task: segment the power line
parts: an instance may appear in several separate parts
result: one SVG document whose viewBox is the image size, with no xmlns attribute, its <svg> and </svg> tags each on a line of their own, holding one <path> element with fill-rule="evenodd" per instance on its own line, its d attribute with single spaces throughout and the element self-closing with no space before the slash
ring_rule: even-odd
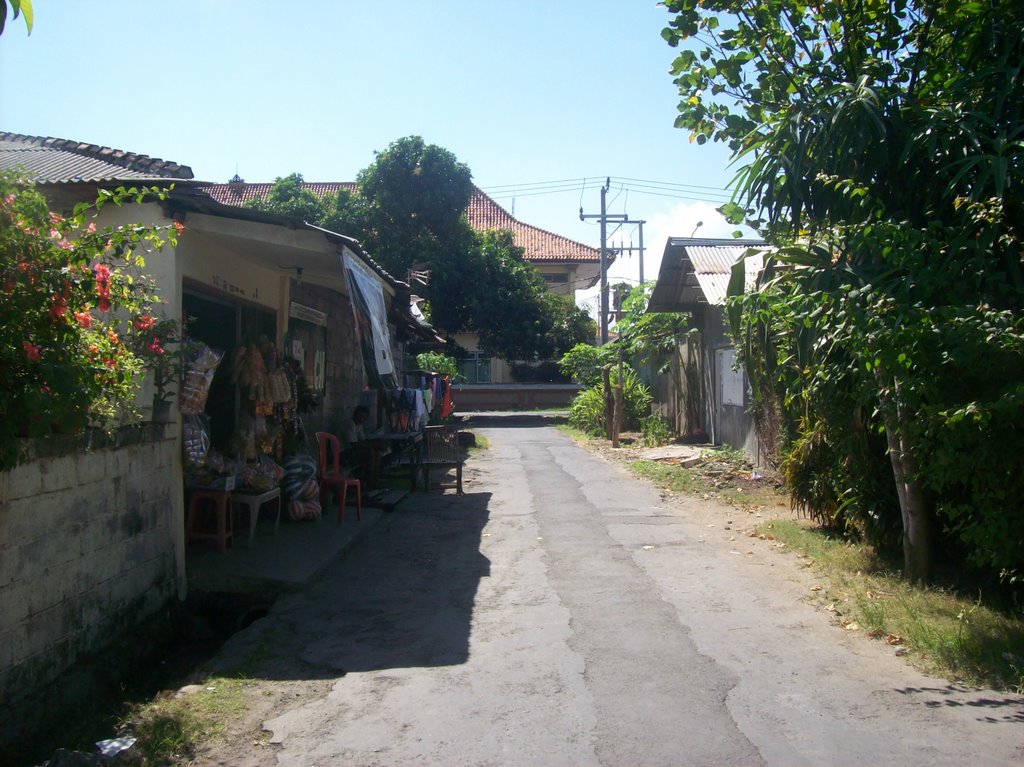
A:
<svg viewBox="0 0 1024 767">
<path fill-rule="evenodd" d="M 693 185 L 658 183 L 634 183 L 628 184 L 620 182 L 611 186 L 617 193 L 611 202 L 614 202 L 624 193 L 661 197 L 718 205 L 732 200 L 732 195 L 728 190 L 712 187 L 704 187 Z M 545 185 L 541 183 L 480 188 L 494 200 L 513 200 L 519 197 L 528 197 L 580 191 L 581 201 L 584 191 L 595 188 L 588 180 L 581 185 L 579 183 L 571 185 Z"/>
<path fill-rule="evenodd" d="M 675 182 L 667 182 L 621 177 L 612 177 L 622 181 L 654 186 L 665 187 L 688 189 L 695 189 L 719 191 L 724 192 L 728 188 L 688 184 L 683 184 Z"/>
<path fill-rule="evenodd" d="M 645 189 L 666 193 L 695 194 L 710 193 L 717 196 L 732 196 L 727 187 L 721 187 L 625 177 L 610 177 L 611 186 L 637 191 Z M 513 184 L 482 186 L 482 190 L 501 195 L 517 193 L 554 193 L 568 189 L 574 190 L 600 187 L 600 179 L 585 177 L 583 178 L 535 182 L 524 182 Z"/>
<path fill-rule="evenodd" d="M 585 177 L 584 178 L 564 179 L 560 180 L 536 182 L 530 182 L 501 185 L 492 185 L 479 188 L 486 190 L 491 189 L 495 190 L 502 189 L 512 190 L 523 189 L 534 187 L 559 186 L 571 185 L 574 187 L 581 182 L 585 183 L 589 180 Z"/>
</svg>

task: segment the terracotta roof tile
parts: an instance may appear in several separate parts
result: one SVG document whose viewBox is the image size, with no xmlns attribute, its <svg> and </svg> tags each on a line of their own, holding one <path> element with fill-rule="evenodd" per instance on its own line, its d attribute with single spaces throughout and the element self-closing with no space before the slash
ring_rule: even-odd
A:
<svg viewBox="0 0 1024 767">
<path fill-rule="evenodd" d="M 478 231 L 499 230 L 508 230 L 512 232 L 515 244 L 523 249 L 526 259 L 533 262 L 564 263 L 600 263 L 600 250 L 517 220 L 482 191 L 475 187 L 466 211 L 467 219 L 471 226 Z M 197 191 L 204 192 L 216 201 L 227 205 L 242 206 L 251 200 L 265 198 L 274 184 L 268 183 L 247 183 L 241 182 L 200 187 Z M 357 185 L 352 182 L 329 182 L 319 183 L 307 182 L 303 186 L 319 196 L 336 193 L 340 190 L 356 191 Z"/>
</svg>

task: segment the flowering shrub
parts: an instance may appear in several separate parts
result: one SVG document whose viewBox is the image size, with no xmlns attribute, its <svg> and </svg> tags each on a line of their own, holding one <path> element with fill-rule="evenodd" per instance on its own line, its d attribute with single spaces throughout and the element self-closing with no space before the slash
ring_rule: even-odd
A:
<svg viewBox="0 0 1024 767">
<path fill-rule="evenodd" d="M 94 204 L 79 204 L 67 218 L 50 211 L 44 196 L 34 186 L 19 181 L 13 173 L 0 174 L 0 368 L 0 471 L 17 464 L 20 437 L 38 437 L 55 430 L 72 430 L 90 424 L 107 427 L 139 416 L 132 404 L 148 365 L 139 348 L 153 341 L 153 310 L 160 302 L 153 281 L 142 272 L 144 256 L 169 244 L 177 244 L 178 224 L 167 228 L 136 225 L 98 228 L 91 219 L 107 203 L 142 202 L 165 194 L 156 188 L 102 191 Z"/>
<path fill-rule="evenodd" d="M 134 353 L 141 359 L 144 366 L 154 374 L 154 402 L 166 402 L 174 393 L 171 388 L 179 382 L 184 370 L 182 339 L 182 323 L 165 317 L 157 318 L 149 314 L 144 314 L 133 320 L 134 334 Z"/>
</svg>

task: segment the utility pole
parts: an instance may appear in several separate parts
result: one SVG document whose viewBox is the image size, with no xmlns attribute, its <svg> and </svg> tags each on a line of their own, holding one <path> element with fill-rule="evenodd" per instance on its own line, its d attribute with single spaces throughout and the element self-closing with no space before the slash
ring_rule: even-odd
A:
<svg viewBox="0 0 1024 767">
<path fill-rule="evenodd" d="M 607 246 L 606 241 L 608 220 L 625 222 L 629 217 L 624 214 L 608 214 L 606 210 L 606 195 L 610 185 L 610 177 L 608 177 L 605 184 L 601 189 L 601 213 L 585 215 L 581 206 L 580 211 L 580 220 L 593 219 L 599 219 L 600 223 L 600 315 L 601 345 L 608 344 L 608 295 L 607 272 Z"/>
<path fill-rule="evenodd" d="M 643 220 L 624 220 L 621 224 L 626 225 L 634 224 L 638 225 L 639 237 L 639 243 L 638 247 L 633 247 L 632 244 L 628 247 L 620 246 L 617 252 L 624 253 L 630 253 L 634 251 L 639 251 L 639 283 L 642 285 L 645 281 L 644 276 L 643 257 L 644 253 L 643 236 L 643 225 L 647 222 Z"/>
<path fill-rule="evenodd" d="M 645 284 L 643 267 L 644 261 L 643 227 L 645 221 L 641 220 L 638 222 L 639 240 L 639 280 L 641 285 Z"/>
</svg>

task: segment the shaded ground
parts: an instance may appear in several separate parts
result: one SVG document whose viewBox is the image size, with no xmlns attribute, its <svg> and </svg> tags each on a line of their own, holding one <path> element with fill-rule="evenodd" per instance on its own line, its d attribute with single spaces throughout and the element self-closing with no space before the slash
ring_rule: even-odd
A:
<svg viewBox="0 0 1024 767">
<path fill-rule="evenodd" d="M 397 512 L 310 589 L 277 605 L 271 615 L 231 641 L 219 659 L 220 668 L 247 668 L 248 709 L 221 737 L 203 745 L 194 763 L 204 765 L 417 764 L 763 764 L 966 763 L 1011 764 L 1015 729 L 1024 708 L 1019 698 L 959 689 L 908 670 L 889 648 L 835 628 L 826 615 L 803 603 L 815 580 L 796 557 L 778 555 L 774 542 L 749 536 L 750 528 L 767 517 L 790 514 L 786 503 L 729 505 L 709 496 L 741 488 L 751 497 L 764 481 L 715 475 L 706 500 L 630 482 L 619 466 L 586 457 L 561 439 L 529 427 L 504 434 L 487 429 L 493 449 L 468 464 L 466 497 L 428 495 L 413 516 Z M 613 464 L 641 458 L 640 453 L 596 447 Z M 897 734 L 885 723 L 905 725 Z"/>
</svg>

